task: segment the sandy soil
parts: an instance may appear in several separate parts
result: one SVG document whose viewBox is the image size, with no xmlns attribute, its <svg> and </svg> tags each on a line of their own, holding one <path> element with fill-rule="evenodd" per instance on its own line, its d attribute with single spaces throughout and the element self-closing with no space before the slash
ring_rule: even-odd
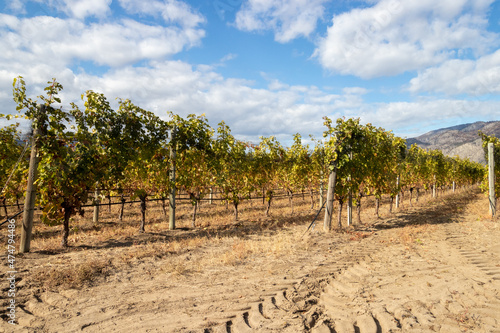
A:
<svg viewBox="0 0 500 333">
<path fill-rule="evenodd" d="M 414 208 L 340 232 L 324 233 L 319 223 L 312 232 L 304 233 L 309 221 L 285 227 L 249 232 L 238 237 L 219 235 L 202 246 L 171 256 L 135 258 L 131 255 L 127 265 L 115 266 L 101 279 L 82 289 L 43 289 L 24 278 L 18 283 L 19 293 L 16 326 L 7 324 L 3 308 L 0 332 L 264 332 L 374 332 L 500 332 L 500 224 L 470 213 L 468 207 L 485 198 L 479 195 L 456 194 L 431 204 Z M 20 258 L 16 265 L 37 273 L 41 269 L 90 259 L 122 258 L 130 254 L 130 247 L 115 247 L 53 254 L 33 253 Z M 2 298 L 6 297 L 6 285 L 3 280 Z M 6 279 L 4 265 L 1 279 Z"/>
</svg>

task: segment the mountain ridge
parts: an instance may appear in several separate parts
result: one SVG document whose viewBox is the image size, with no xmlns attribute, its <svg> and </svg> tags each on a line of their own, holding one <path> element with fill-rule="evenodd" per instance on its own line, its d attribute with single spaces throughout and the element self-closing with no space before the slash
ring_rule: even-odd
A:
<svg viewBox="0 0 500 333">
<path fill-rule="evenodd" d="M 463 159 L 468 158 L 472 161 L 475 161 L 484 164 L 486 163 L 482 146 L 482 141 L 478 134 L 479 130 L 487 135 L 492 136 L 500 137 L 500 121 L 480 121 L 472 123 L 468 123 L 440 129 L 434 130 L 413 138 L 405 139 L 408 147 L 414 144 L 424 149 L 437 149 L 442 151 L 444 155 L 453 157 L 458 156 Z"/>
</svg>

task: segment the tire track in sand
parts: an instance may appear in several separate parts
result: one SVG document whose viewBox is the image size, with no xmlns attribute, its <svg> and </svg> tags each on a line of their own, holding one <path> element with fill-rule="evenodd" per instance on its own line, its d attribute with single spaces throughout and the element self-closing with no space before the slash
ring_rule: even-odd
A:
<svg viewBox="0 0 500 333">
<path fill-rule="evenodd" d="M 423 241 L 419 239 L 418 245 L 391 245 L 369 257 L 365 261 L 346 270 L 330 281 L 320 297 L 320 305 L 323 310 L 323 325 L 313 327 L 312 332 L 349 332 L 358 333 L 371 332 L 376 333 L 393 332 L 500 332 L 500 304 L 498 278 L 496 267 L 498 258 L 493 257 L 486 250 L 473 250 L 469 236 L 457 237 L 454 232 L 464 227 L 459 224 L 435 225 Z"/>
<path fill-rule="evenodd" d="M 357 269 L 361 269 L 358 263 L 362 262 L 385 246 L 380 236 L 376 241 L 366 238 L 356 242 L 342 244 L 342 249 L 333 250 L 328 255 L 327 259 L 311 272 L 292 285 L 279 290 L 273 294 L 261 296 L 259 301 L 249 304 L 248 308 L 213 327 L 204 328 L 202 332 L 222 332 L 226 333 L 253 332 L 305 332 L 315 328 L 328 327 L 329 319 L 324 316 L 320 306 L 323 288 L 329 285 L 329 281 L 333 280 L 347 270 L 355 266 Z M 355 269 L 348 274 L 355 274 Z"/>
<path fill-rule="evenodd" d="M 269 295 L 264 295 L 245 310 L 228 319 L 220 325 L 204 329 L 204 332 L 312 332 L 316 333 L 333 332 L 337 333 L 434 332 L 500 332 L 500 309 L 498 259 L 470 240 L 470 235 L 462 233 L 462 224 L 451 223 L 436 225 L 416 243 L 405 244 L 398 241 L 400 228 L 381 230 L 369 237 L 358 242 L 346 244 L 342 250 L 332 251 L 331 257 L 315 270 L 292 285 Z"/>
</svg>

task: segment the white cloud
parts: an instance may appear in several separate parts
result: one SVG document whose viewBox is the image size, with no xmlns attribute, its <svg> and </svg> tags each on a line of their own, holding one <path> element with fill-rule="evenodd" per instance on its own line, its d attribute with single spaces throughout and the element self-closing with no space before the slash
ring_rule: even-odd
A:
<svg viewBox="0 0 500 333">
<path fill-rule="evenodd" d="M 245 31 L 256 31 L 271 30 L 274 32 L 276 41 L 283 43 L 287 42 L 301 36 L 307 37 L 315 30 L 318 19 L 322 17 L 324 10 L 323 4 L 328 0 L 250 0 L 243 5 L 241 9 L 236 15 L 235 25 L 239 29 Z"/>
<path fill-rule="evenodd" d="M 125 19 L 119 22 L 109 23 L 94 23 L 87 25 L 76 19 L 63 19 L 47 16 L 19 19 L 8 15 L 0 14 L 4 25 L 0 24 L 0 42 L 7 51 L 0 55 L 0 60 L 17 62 L 21 55 L 32 64 L 45 63 L 58 67 L 71 65 L 75 61 L 91 61 L 100 65 L 119 66 L 143 60 L 160 59 L 178 53 L 184 49 L 197 45 L 205 34 L 204 30 L 191 28 L 181 29 L 174 26 L 147 25 L 130 19 Z"/>
<path fill-rule="evenodd" d="M 289 87 L 287 84 L 283 83 L 276 79 L 272 79 L 268 85 L 268 89 L 273 90 L 280 90 L 285 89 Z"/>
<path fill-rule="evenodd" d="M 364 88 L 360 87 L 347 87 L 342 89 L 345 94 L 356 95 L 363 95 L 369 92 L 368 91 L 368 90 Z"/>
<path fill-rule="evenodd" d="M 199 14 L 193 12 L 192 8 L 184 2 L 176 0 L 151 1 L 137 0 L 118 0 L 121 6 L 130 13 L 135 14 L 147 14 L 155 17 L 160 15 L 167 24 L 178 24 L 185 28 L 194 28 L 205 22 L 205 18 Z"/>
<path fill-rule="evenodd" d="M 458 0 L 444 0 L 440 1 L 428 0 L 381 0 L 371 7 L 363 9 L 354 9 L 349 12 L 334 16 L 326 36 L 320 40 L 314 54 L 323 67 L 337 73 L 354 75 L 364 78 L 369 78 L 400 74 L 406 71 L 416 70 L 435 65 L 454 57 L 457 50 L 470 50 L 481 55 L 497 43 L 495 34 L 486 31 L 487 23 L 486 17 L 488 8 L 492 1 Z"/>
<path fill-rule="evenodd" d="M 190 7 L 183 2 L 175 0 L 139 2 L 123 0 L 124 5 L 132 12 L 155 16 L 160 15 L 160 20 L 151 20 L 146 24 L 134 20 L 132 16 L 120 19 L 108 18 L 87 24 L 83 19 L 89 16 L 104 17 L 110 13 L 110 0 L 48 0 L 42 6 L 50 6 L 68 14 L 69 18 L 57 17 L 44 14 L 26 18 L 18 18 L 14 16 L 0 13 L 0 43 L 4 50 L 0 55 L 4 67 L 16 66 L 21 58 L 32 66 L 40 66 L 32 64 L 45 64 L 58 69 L 69 67 L 82 61 L 87 61 L 106 66 L 115 67 L 134 63 L 145 60 L 159 60 L 199 44 L 206 33 L 199 25 L 206 19 L 192 11 Z"/>
<path fill-rule="evenodd" d="M 83 19 L 90 16 L 100 17 L 98 18 L 106 17 L 110 12 L 110 8 L 111 0 L 63 0 L 55 2 L 61 2 L 62 7 L 66 13 L 72 17 L 79 19 Z"/>
<path fill-rule="evenodd" d="M 447 119 L 466 120 L 472 113 L 486 121 L 500 106 L 495 102 L 463 101 L 451 99 L 443 100 L 371 104 L 362 98 L 370 91 L 362 87 L 348 87 L 338 90 L 302 85 L 292 85 L 262 74 L 269 84 L 267 88 L 256 87 L 256 83 L 248 80 L 224 77 L 216 71 L 217 67 L 234 58 L 235 54 L 228 54 L 217 63 L 192 65 L 185 62 L 168 60 L 168 56 L 198 44 L 205 34 L 199 25 L 204 19 L 178 1 L 134 2 L 121 2 L 131 14 L 156 16 L 152 8 L 156 8 L 160 21 L 168 24 L 147 25 L 129 18 L 117 21 L 103 20 L 88 24 L 76 17 L 65 19 L 47 16 L 24 18 L 0 14 L 0 43 L 3 47 L 0 57 L 0 113 L 11 113 L 14 109 L 11 95 L 12 79 L 19 75 L 25 76 L 31 97 L 41 94 L 48 80 L 55 76 L 63 85 L 62 99 L 67 107 L 71 101 L 78 102 L 80 94 L 89 89 L 104 93 L 116 108 L 116 97 L 129 98 L 138 105 L 166 118 L 165 111 L 171 110 L 184 116 L 190 113 L 205 113 L 213 126 L 224 119 L 240 139 L 257 141 L 259 136 L 275 135 L 285 143 L 295 133 L 320 135 L 323 131 L 322 117 L 357 117 L 388 129 L 404 129 L 413 124 L 432 124 L 439 126 Z M 463 14 L 465 3 L 470 7 L 480 2 L 455 1 L 441 1 L 435 9 L 428 0 L 415 1 L 409 0 L 400 9 L 394 8 L 394 17 L 378 18 L 378 27 L 394 50 L 393 61 L 375 57 L 376 63 L 372 65 L 363 56 L 377 48 L 368 43 L 368 51 L 362 49 L 353 54 L 353 63 L 347 63 L 345 71 L 366 74 L 405 68 L 416 56 L 429 54 L 429 59 L 421 62 L 436 63 L 436 53 L 442 60 L 442 65 L 424 71 L 412 81 L 410 87 L 413 91 L 474 92 L 481 88 L 481 77 L 488 74 L 487 85 L 494 93 L 498 91 L 500 52 L 480 57 L 477 62 L 470 60 L 447 61 L 454 51 L 452 47 L 465 39 L 470 48 L 480 53 L 484 51 L 479 44 L 491 45 L 490 36 L 482 31 L 482 14 L 487 3 Z M 277 21 L 268 27 L 279 33 L 285 18 L 293 23 L 292 15 L 285 15 L 278 11 L 279 4 L 276 0 L 272 8 L 262 1 L 263 11 L 269 17 L 255 16 L 257 20 Z M 436 36 L 423 36 L 422 25 L 405 12 L 410 9 L 429 18 L 426 22 L 436 31 L 443 30 L 442 40 Z M 73 69 L 83 60 L 111 67 L 97 76 L 86 72 L 84 68 Z M 344 27 L 366 21 L 360 19 L 348 22 L 348 18 L 374 15 L 361 9 L 335 19 L 346 20 Z M 399 52 L 405 48 L 411 51 L 417 49 L 406 61 Z M 453 22 L 449 25 L 440 24 L 449 16 Z M 444 80 L 455 80 L 456 87 L 451 84 Z M 381 0 L 376 7 L 388 2 Z M 399 35 L 398 27 L 405 31 Z"/>
<path fill-rule="evenodd" d="M 22 14 L 26 13 L 25 7 L 23 1 L 21 0 L 10 0 L 12 1 L 8 1 L 8 3 L 6 7 L 7 8 L 12 11 L 18 13 L 22 13 Z"/>
<path fill-rule="evenodd" d="M 133 67 L 129 66 L 117 69 L 113 69 L 99 77 L 83 73 L 74 73 L 69 70 L 59 72 L 57 78 L 64 87 L 62 97 L 65 106 L 72 102 L 80 103 L 80 94 L 89 89 L 104 93 L 113 106 L 117 107 L 115 97 L 128 98 L 141 107 L 152 111 L 166 119 L 166 111 L 170 110 L 183 116 L 191 113 L 200 114 L 205 113 L 212 126 L 223 120 L 232 128 L 234 134 L 241 139 L 259 141 L 258 137 L 275 135 L 285 142 L 291 140 L 293 133 L 301 133 L 304 137 L 311 133 L 320 137 L 323 130 L 322 117 L 326 115 L 335 118 L 345 114 L 345 110 L 353 110 L 362 106 L 362 100 L 352 92 L 348 94 L 332 94 L 314 86 L 291 86 L 283 84 L 276 85 L 275 90 L 256 88 L 251 81 L 223 77 L 215 71 L 199 71 L 189 64 L 179 61 L 164 61 L 151 64 L 153 67 Z M 27 68 L 21 74 L 25 77 L 32 96 L 41 94 L 46 83 L 54 74 L 53 70 L 37 68 Z M 10 79 L 0 80 L 0 89 L 10 89 L 13 75 L 18 73 L 0 71 L 1 77 Z M 0 96 L 0 105 L 6 108 L 14 109 L 11 97 Z"/>
<path fill-rule="evenodd" d="M 226 55 L 219 61 L 222 63 L 224 63 L 237 58 L 237 54 L 231 53 L 230 53 Z"/>
<path fill-rule="evenodd" d="M 414 93 L 421 92 L 438 92 L 450 95 L 466 94 L 475 96 L 479 96 L 489 94 L 496 94 L 500 93 L 500 49 L 495 52 L 482 57 L 477 60 L 462 60 L 456 59 L 450 60 L 437 67 L 427 69 L 411 80 L 409 90 Z"/>
<path fill-rule="evenodd" d="M 472 122 L 471 119 L 480 119 L 484 121 L 497 120 L 496 112 L 500 107 L 500 102 L 492 101 L 471 101 L 451 99 L 438 99 L 436 100 L 420 100 L 412 102 L 403 102 L 381 103 L 374 105 L 365 105 L 362 111 L 361 117 L 362 121 L 371 123 L 389 130 L 395 130 L 396 135 L 411 137 L 420 135 L 432 129 Z"/>
<path fill-rule="evenodd" d="M 192 113 L 199 114 L 205 113 L 212 126 L 224 119 L 238 138 L 257 142 L 259 136 L 275 135 L 283 144 L 289 144 L 294 133 L 300 133 L 304 137 L 311 134 L 319 138 L 324 130 L 322 116 L 328 116 L 333 119 L 340 117 L 360 117 L 364 123 L 369 122 L 389 130 L 397 130 L 396 135 L 412 136 L 421 134 L 431 128 L 442 127 L 444 123 L 453 125 L 468 122 L 471 115 L 483 120 L 492 119 L 500 107 L 500 103 L 491 101 L 464 101 L 452 99 L 434 100 L 419 100 L 411 102 L 378 103 L 372 104 L 363 100 L 363 95 L 369 91 L 361 87 L 349 87 L 335 93 L 316 86 L 300 86 L 288 85 L 277 80 L 271 80 L 269 89 L 257 88 L 252 81 L 224 77 L 208 68 L 202 70 L 182 61 L 151 62 L 151 67 L 137 67 L 127 66 L 111 70 L 99 77 L 83 73 L 75 73 L 68 69 L 55 70 L 47 65 L 27 66 L 22 70 L 0 69 L 0 91 L 11 92 L 12 78 L 20 74 L 25 77 L 31 97 L 41 94 L 48 80 L 54 76 L 64 85 L 62 96 L 65 107 L 71 102 L 81 103 L 80 94 L 89 89 L 104 93 L 113 107 L 117 107 L 115 98 L 128 98 L 141 107 L 152 111 L 166 120 L 166 111 L 170 110 L 182 116 Z M 1 113 L 10 113 L 14 108 L 10 93 L 0 94 Z"/>
</svg>

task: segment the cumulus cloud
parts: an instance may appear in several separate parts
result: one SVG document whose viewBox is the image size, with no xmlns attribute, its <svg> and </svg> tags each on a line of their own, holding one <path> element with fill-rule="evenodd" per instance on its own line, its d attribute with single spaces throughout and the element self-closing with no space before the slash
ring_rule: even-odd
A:
<svg viewBox="0 0 500 333">
<path fill-rule="evenodd" d="M 309 133 L 319 138 L 324 130 L 322 116 L 328 116 L 333 119 L 340 117 L 360 117 L 363 123 L 369 122 L 389 130 L 396 130 L 396 135 L 417 136 L 427 129 L 468 122 L 471 114 L 483 120 L 490 120 L 500 106 L 500 102 L 488 101 L 464 101 L 451 99 L 419 100 L 411 102 L 367 103 L 362 97 L 369 91 L 361 87 L 347 87 L 339 91 L 333 91 L 314 86 L 289 85 L 272 78 L 268 88 L 255 87 L 255 83 L 247 80 L 224 77 L 215 71 L 208 69 L 201 70 L 184 61 L 172 61 L 151 62 L 149 67 L 127 66 L 112 69 L 100 76 L 96 76 L 85 73 L 75 73 L 68 69 L 62 70 L 55 75 L 65 88 L 61 96 L 66 107 L 71 101 L 81 105 L 80 94 L 89 89 L 105 94 L 113 107 L 117 107 L 116 97 L 131 99 L 136 104 L 167 120 L 167 110 L 182 115 L 205 113 L 212 126 L 216 127 L 218 122 L 224 120 L 239 139 L 258 142 L 260 136 L 274 135 L 285 144 L 291 143 L 292 134 L 299 133 L 306 137 Z M 7 92 L 11 90 L 12 77 L 19 74 L 25 75 L 31 97 L 39 95 L 46 83 L 54 75 L 54 70 L 46 66 L 27 66 L 19 73 L 0 68 L 0 91 Z M 15 109 L 9 93 L 0 94 L 1 113 Z"/>
<path fill-rule="evenodd" d="M 345 94 L 333 94 L 313 86 L 291 86 L 275 82 L 273 90 L 255 87 L 252 81 L 223 77 L 215 71 L 200 71 L 185 62 L 169 61 L 154 64 L 153 68 L 131 68 L 114 70 L 99 80 L 99 86 L 105 90 L 109 96 L 133 96 L 138 104 L 163 116 L 166 110 L 171 110 L 182 115 L 205 113 L 214 127 L 221 120 L 226 121 L 240 138 L 256 141 L 259 136 L 276 135 L 290 139 L 292 134 L 299 132 L 304 135 L 322 133 L 322 117 L 326 115 L 333 117 L 339 117 L 346 108 L 358 108 L 363 101 L 357 97 L 355 90 Z"/>
<path fill-rule="evenodd" d="M 369 122 L 387 129 L 395 131 L 395 134 L 405 137 L 413 137 L 423 134 L 429 130 L 471 122 L 471 119 L 481 119 L 484 121 L 497 120 L 495 116 L 496 112 L 500 106 L 500 102 L 493 101 L 443 99 L 427 100 L 424 99 L 411 102 L 403 102 L 381 103 L 370 105 L 365 105 L 361 113 L 361 119 L 365 122 Z"/>
<path fill-rule="evenodd" d="M 357 8 L 345 13 L 335 15 L 325 37 L 319 40 L 314 55 L 323 67 L 336 73 L 355 75 L 366 79 L 383 76 L 397 75 L 406 71 L 417 70 L 430 66 L 434 66 L 456 56 L 456 50 L 470 50 L 478 54 L 482 54 L 490 49 L 496 42 L 496 35 L 487 31 L 487 11 L 492 0 L 445 0 L 441 1 L 423 0 L 381 0 L 371 7 L 361 9 Z"/>
<path fill-rule="evenodd" d="M 0 42 L 7 51 L 0 55 L 5 61 L 18 61 L 20 53 L 33 63 L 52 63 L 55 67 L 71 65 L 74 61 L 90 61 L 100 65 L 115 66 L 120 66 L 143 60 L 160 59 L 177 53 L 187 48 L 197 45 L 204 36 L 205 32 L 201 29 L 188 28 L 183 30 L 173 26 L 148 25 L 129 19 L 124 19 L 118 22 L 108 23 L 93 23 L 88 25 L 77 19 L 64 19 L 47 16 L 19 19 L 13 16 L 0 14 L 0 18 L 4 24 L 0 24 Z"/>
<path fill-rule="evenodd" d="M 420 73 L 417 77 L 411 80 L 409 90 L 414 93 L 423 92 L 437 92 L 452 95 L 466 94 L 474 96 L 480 96 L 488 94 L 496 94 L 500 93 L 500 49 L 495 52 L 482 57 L 477 60 L 470 60 L 452 59 L 436 67 L 429 68 Z"/>
<path fill-rule="evenodd" d="M 79 19 L 83 19 L 90 16 L 101 17 L 99 18 L 106 17 L 110 12 L 110 8 L 111 0 L 61 0 L 56 2 L 58 6 L 60 2 L 61 7 L 66 13 L 72 17 Z"/>
<path fill-rule="evenodd" d="M 292 138 L 293 133 L 301 133 L 304 137 L 311 133 L 319 137 L 323 130 L 322 117 L 326 115 L 335 118 L 342 116 L 348 111 L 360 108 L 363 102 L 358 93 L 362 90 L 353 89 L 347 92 L 331 93 L 314 86 L 294 86 L 282 84 L 276 85 L 274 90 L 255 87 L 252 81 L 224 77 L 214 71 L 201 71 L 189 64 L 181 61 L 162 61 L 153 63 L 147 67 L 127 66 L 111 70 L 99 77 L 83 73 L 74 73 L 69 70 L 62 71 L 57 78 L 65 88 L 62 94 L 64 105 L 74 102 L 81 104 L 79 98 L 80 94 L 89 89 L 105 94 L 113 106 L 117 107 L 115 98 L 129 98 L 136 104 L 155 113 L 166 120 L 168 110 L 184 116 L 191 113 L 200 114 L 205 113 L 212 126 L 223 120 L 230 126 L 237 137 L 244 140 L 258 141 L 260 136 L 276 136 L 285 143 Z M 50 76 L 42 78 L 42 74 L 53 75 L 44 71 L 37 73 L 38 69 L 28 68 L 23 73 L 33 96 L 39 95 Z M 0 105 L 14 107 L 10 96 L 0 96 Z M 9 80 L 0 80 L 0 89 L 8 89 L 13 82 Z M 0 71 L 3 77 L 11 77 L 11 72 L 5 74 Z"/>
<path fill-rule="evenodd" d="M 6 8 L 14 12 L 18 13 L 22 13 L 24 14 L 26 12 L 24 3 L 20 0 L 12 0 L 7 3 Z"/>
<path fill-rule="evenodd" d="M 135 3 L 128 1 L 126 5 L 130 15 L 115 18 L 110 15 L 110 0 L 92 0 L 88 1 L 70 0 L 36 0 L 37 9 L 27 17 L 18 17 L 0 12 L 0 44 L 3 50 L 0 54 L 0 82 L 3 113 L 11 113 L 15 110 L 11 95 L 12 79 L 20 75 L 24 76 L 29 84 L 29 90 L 36 96 L 42 93 L 47 81 L 54 77 L 63 82 L 65 87 L 62 96 L 78 96 L 91 87 L 104 91 L 108 88 L 102 78 L 85 73 L 87 63 L 101 66 L 97 71 L 108 76 L 117 68 L 127 69 L 141 62 L 163 61 L 172 55 L 199 44 L 206 32 L 199 26 L 206 20 L 183 2 L 175 0 Z M 21 13 L 25 11 L 25 3 L 17 1 L 7 9 L 13 12 Z M 148 14 L 153 18 L 146 24 L 134 19 Z M 132 86 L 141 81 L 140 77 L 134 76 L 132 81 L 126 84 Z M 124 86 L 123 82 L 115 81 L 116 87 Z M 99 18 L 99 20 L 86 20 L 91 16 Z"/>
<path fill-rule="evenodd" d="M 307 37 L 315 30 L 318 19 L 322 17 L 324 10 L 323 4 L 328 0 L 250 0 L 243 5 L 241 9 L 236 15 L 235 25 L 239 29 L 245 31 L 258 31 L 271 30 L 274 32 L 276 41 L 283 43 L 287 42 L 301 36 Z"/>
<path fill-rule="evenodd" d="M 0 43 L 3 47 L 0 57 L 0 96 L 1 114 L 15 111 L 11 95 L 12 79 L 21 74 L 27 81 L 29 94 L 33 97 L 42 93 L 47 81 L 55 77 L 64 85 L 62 96 L 65 106 L 78 101 L 80 94 L 89 89 L 104 93 L 116 108 L 116 97 L 131 99 L 136 104 L 166 119 L 166 111 L 170 110 L 181 115 L 205 113 L 213 126 L 224 119 L 240 139 L 258 141 L 259 136 L 276 135 L 285 145 L 294 133 L 320 135 L 323 131 L 322 117 L 356 117 L 387 129 L 403 129 L 427 119 L 427 123 L 440 126 L 446 118 L 464 120 L 473 112 L 479 118 L 488 119 L 500 105 L 490 101 L 431 100 L 391 103 L 367 103 L 363 97 L 372 90 L 355 86 L 336 89 L 305 85 L 292 85 L 262 73 L 268 87 L 258 87 L 254 81 L 222 76 L 216 69 L 237 56 L 229 53 L 216 64 L 193 64 L 171 60 L 170 56 L 199 43 L 205 34 L 201 26 L 205 19 L 181 1 L 173 0 L 143 2 L 130 0 L 121 0 L 119 4 L 127 10 L 127 17 L 119 19 L 84 20 L 93 15 L 91 11 L 73 6 L 67 17 L 53 17 L 49 15 L 18 17 L 0 13 Z M 488 87 L 490 92 L 498 92 L 500 51 L 490 55 L 483 55 L 493 36 L 484 32 L 483 15 L 490 1 L 451 1 L 409 0 L 391 8 L 388 0 L 381 0 L 370 8 L 356 10 L 336 16 L 327 36 L 323 41 L 327 52 L 332 52 L 327 39 L 333 36 L 346 43 L 342 47 L 352 53 L 350 60 L 337 59 L 338 66 L 330 69 L 367 77 L 399 72 L 427 64 L 435 66 L 421 72 L 410 84 L 411 92 L 434 91 L 449 93 L 475 92 Z M 254 12 L 253 18 L 275 32 L 277 41 L 285 41 L 310 34 L 322 12 L 323 1 L 289 1 L 287 5 L 280 1 L 260 2 L 253 0 L 244 6 L 240 14 Z M 363 41 L 355 38 L 357 24 L 367 24 L 375 17 L 378 25 L 368 26 L 378 37 L 364 44 L 349 44 L 346 33 L 350 31 L 354 42 Z M 477 61 L 462 59 L 450 60 L 460 45 L 481 54 Z M 103 65 L 103 70 L 97 75 L 87 72 L 83 62 Z M 309 9 L 313 10 L 308 19 L 312 28 L 296 17 Z M 133 18 L 152 16 L 151 24 Z M 379 8 L 391 9 L 394 16 L 375 16 L 387 13 Z M 255 31 L 249 20 L 247 30 Z M 333 58 L 346 55 L 333 52 Z M 75 0 L 67 0 L 67 4 L 78 4 Z M 317 50 L 318 59 L 325 55 Z M 417 14 L 414 20 L 408 10 Z M 419 57 L 420 64 L 411 63 Z M 95 2 L 106 6 L 106 1 Z M 424 16 L 424 24 L 418 21 Z M 430 33 L 444 32 L 435 36 Z"/>
<path fill-rule="evenodd" d="M 135 14 L 146 14 L 152 16 L 161 16 L 166 23 L 171 24 L 178 24 L 185 28 L 194 28 L 205 22 L 205 18 L 201 15 L 194 12 L 191 7 L 182 1 L 174 0 L 155 1 L 133 0 L 119 0 L 120 6 L 130 13 Z"/>
</svg>

